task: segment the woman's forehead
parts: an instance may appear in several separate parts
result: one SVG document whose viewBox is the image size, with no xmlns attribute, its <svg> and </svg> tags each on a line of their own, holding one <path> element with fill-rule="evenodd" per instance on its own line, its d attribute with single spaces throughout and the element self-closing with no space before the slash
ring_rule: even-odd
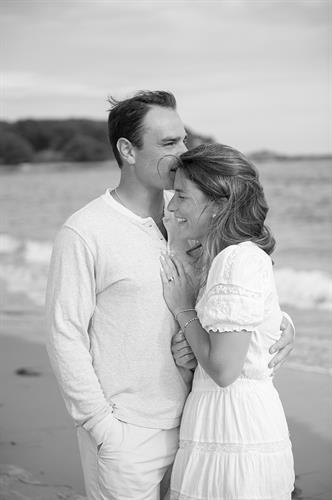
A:
<svg viewBox="0 0 332 500">
<path fill-rule="evenodd" d="M 190 195 L 196 198 L 198 197 L 196 196 L 204 196 L 202 192 L 195 183 L 186 177 L 182 171 L 180 167 L 176 171 L 174 183 L 174 190 L 184 192 L 188 195 Z"/>
<path fill-rule="evenodd" d="M 190 184 L 194 184 L 192 182 L 188 180 L 181 170 L 180 168 L 177 168 L 175 175 L 174 185 L 174 189 L 183 191 L 187 189 L 189 187 L 190 189 Z"/>
</svg>

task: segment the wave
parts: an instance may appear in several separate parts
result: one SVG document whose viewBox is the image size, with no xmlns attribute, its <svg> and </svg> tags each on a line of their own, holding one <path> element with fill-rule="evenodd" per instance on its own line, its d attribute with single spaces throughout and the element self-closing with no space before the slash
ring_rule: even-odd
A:
<svg viewBox="0 0 332 500">
<path fill-rule="evenodd" d="M 294 351 L 291 355 L 289 361 L 288 359 L 285 366 L 292 368 L 315 373 L 322 374 L 332 375 L 331 361 L 332 357 L 332 347 L 330 338 L 321 338 L 323 337 L 314 338 L 311 336 L 297 336 L 296 343 Z"/>
<path fill-rule="evenodd" d="M 37 241 L 29 240 L 23 241 L 6 234 L 0 234 L 0 278 L 5 281 L 9 292 L 23 292 L 37 305 L 43 305 L 44 297 L 48 266 L 52 250 L 52 243 L 48 241 Z M 289 305 L 301 309 L 332 310 L 332 278 L 328 273 L 317 270 L 306 271 L 289 268 L 282 268 L 275 271 L 276 284 L 281 305 Z"/>
<path fill-rule="evenodd" d="M 8 235 L 0 235 L 0 279 L 5 283 L 5 300 L 0 309 L 0 314 L 3 319 L 14 316 L 27 317 L 28 322 L 36 314 L 41 314 L 40 308 L 44 305 L 48 268 L 52 247 L 52 243 L 48 241 L 19 240 Z M 307 271 L 288 268 L 282 268 L 275 271 L 276 281 L 281 304 L 293 306 L 298 309 L 323 310 L 332 310 L 332 280 L 329 274 L 317 270 Z M 296 348 L 286 366 L 292 368 L 315 373 L 332 375 L 331 362 L 331 346 L 330 339 L 303 337 L 299 335 L 296 341 Z M 21 294 L 29 300 L 28 305 L 14 299 L 9 305 L 9 298 L 13 294 Z M 43 338 L 29 336 L 27 340 L 44 342 Z"/>
<path fill-rule="evenodd" d="M 45 298 L 46 286 L 48 267 L 47 265 L 30 265 L 28 266 L 24 264 L 19 265 L 17 264 L 0 264 L 0 278 L 5 282 L 7 290 L 10 294 L 21 293 L 25 294 L 31 301 L 33 303 L 38 306 L 43 307 Z"/>
<path fill-rule="evenodd" d="M 290 268 L 282 268 L 275 272 L 276 283 L 280 302 L 282 304 L 287 304 L 295 307 L 299 309 L 309 309 L 332 310 L 332 281 L 331 276 L 327 273 L 317 270 L 303 271 L 305 270 L 297 270 Z"/>
<path fill-rule="evenodd" d="M 5 234 L 0 234 L 0 254 L 6 254 L 15 253 L 21 246 L 21 242 L 15 238 L 9 235 Z"/>
<path fill-rule="evenodd" d="M 51 257 L 52 249 L 52 243 L 46 242 L 26 241 L 24 248 L 24 258 L 27 263 L 39 263 L 48 265 Z"/>
<path fill-rule="evenodd" d="M 314 373 L 322 375 L 327 375 L 332 376 L 332 369 L 328 367 L 324 367 L 316 364 L 314 365 L 299 363 L 291 361 L 287 361 L 285 365 L 287 368 L 291 368 L 291 369 L 303 371 L 311 373 Z"/>
<path fill-rule="evenodd" d="M 2 233 L 0 236 L 0 255 L 5 256 L 11 255 L 16 257 L 20 255 L 26 263 L 37 263 L 48 264 L 51 256 L 52 250 L 52 243 L 47 241 L 32 241 L 34 240 L 21 241 L 18 239 L 7 234 Z"/>
</svg>

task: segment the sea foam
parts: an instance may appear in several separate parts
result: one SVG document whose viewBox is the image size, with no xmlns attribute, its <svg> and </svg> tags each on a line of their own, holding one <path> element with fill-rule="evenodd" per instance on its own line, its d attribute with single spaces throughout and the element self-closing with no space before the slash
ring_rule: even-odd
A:
<svg viewBox="0 0 332 500">
<path fill-rule="evenodd" d="M 2 233 L 1 235 L 0 233 L 0 254 L 9 254 L 14 253 L 20 248 L 21 244 L 21 242 L 15 238 L 7 234 Z"/>
<path fill-rule="evenodd" d="M 290 268 L 283 268 L 275 272 L 276 282 L 280 303 L 290 305 L 300 309 L 311 309 L 332 310 L 332 280 L 330 274 L 317 270 L 303 271 L 305 270 L 297 270 Z"/>
<path fill-rule="evenodd" d="M 21 241 L 7 234 L 0 234 L 0 278 L 4 280 L 10 293 L 20 292 L 25 294 L 38 305 L 43 305 L 48 267 L 53 244 L 49 241 L 37 241 L 31 240 Z M 286 304 L 301 309 L 332 310 L 332 278 L 330 274 L 319 270 L 298 270 L 291 268 L 282 268 L 275 271 L 276 284 L 281 305 Z"/>
<path fill-rule="evenodd" d="M 52 244 L 49 242 L 43 242 L 29 241 L 29 240 L 25 243 L 24 250 L 24 258 L 27 263 L 33 263 L 48 264 L 49 263 L 52 251 Z"/>
</svg>

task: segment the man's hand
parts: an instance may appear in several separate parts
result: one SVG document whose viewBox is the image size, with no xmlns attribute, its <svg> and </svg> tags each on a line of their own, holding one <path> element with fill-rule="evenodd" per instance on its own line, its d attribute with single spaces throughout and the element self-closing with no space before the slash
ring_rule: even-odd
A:
<svg viewBox="0 0 332 500">
<path fill-rule="evenodd" d="M 185 368 L 191 370 L 195 369 L 197 365 L 197 361 L 191 349 L 191 348 L 186 340 L 184 335 L 181 330 L 173 336 L 172 341 L 171 348 L 172 352 L 175 362 L 178 367 Z"/>
<path fill-rule="evenodd" d="M 294 347 L 295 331 L 294 327 L 287 317 L 283 316 L 282 322 L 280 328 L 282 332 L 279 340 L 274 344 L 273 344 L 269 350 L 270 354 L 277 353 L 270 362 L 268 366 L 276 371 L 283 364 Z"/>
</svg>

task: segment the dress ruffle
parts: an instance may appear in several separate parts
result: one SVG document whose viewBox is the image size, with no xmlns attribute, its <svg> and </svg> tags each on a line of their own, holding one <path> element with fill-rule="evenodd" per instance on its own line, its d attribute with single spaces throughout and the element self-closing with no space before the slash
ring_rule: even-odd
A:
<svg viewBox="0 0 332 500">
<path fill-rule="evenodd" d="M 196 370 L 193 389 L 187 400 L 182 420 L 180 435 L 180 445 L 173 468 L 171 499 L 178 500 L 278 500 L 290 500 L 294 482 L 293 459 L 287 424 L 279 397 L 271 379 L 256 380 L 242 377 L 226 388 L 220 388 L 205 373 L 200 366 Z"/>
</svg>

